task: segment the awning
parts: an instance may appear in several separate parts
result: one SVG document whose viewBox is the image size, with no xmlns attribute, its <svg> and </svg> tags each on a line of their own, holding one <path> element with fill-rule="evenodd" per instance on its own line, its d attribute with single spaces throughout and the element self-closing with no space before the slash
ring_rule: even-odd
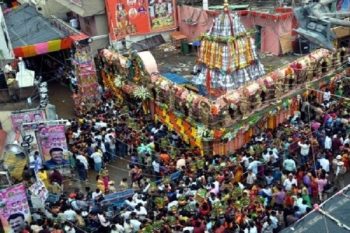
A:
<svg viewBox="0 0 350 233">
<path fill-rule="evenodd" d="M 72 42 L 73 41 L 69 38 L 65 38 L 63 39 L 59 39 L 40 43 L 36 44 L 18 47 L 17 47 L 13 49 L 14 51 L 15 57 L 31 57 L 39 55 L 48 53 L 62 50 L 71 48 Z"/>
<path fill-rule="evenodd" d="M 15 8 L 4 15 L 13 49 L 16 57 L 30 57 L 57 51 L 71 48 L 72 42 L 89 38 L 85 34 L 69 29 L 70 25 L 63 25 L 57 26 L 57 22 L 54 23 L 48 19 L 39 14 L 34 7 L 27 4 L 22 5 L 22 6 Z"/>
</svg>

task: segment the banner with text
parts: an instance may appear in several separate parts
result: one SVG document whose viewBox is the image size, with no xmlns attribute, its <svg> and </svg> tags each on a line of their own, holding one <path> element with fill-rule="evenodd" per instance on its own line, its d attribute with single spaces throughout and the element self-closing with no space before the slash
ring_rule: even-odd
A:
<svg viewBox="0 0 350 233">
<path fill-rule="evenodd" d="M 37 139 L 41 149 L 43 159 L 46 161 L 44 165 L 47 165 L 49 169 L 54 168 L 57 166 L 64 166 L 68 164 L 67 158 L 65 158 L 64 153 L 68 149 L 65 132 L 65 125 L 48 125 L 43 127 L 39 128 L 37 135 Z"/>
<path fill-rule="evenodd" d="M 26 222 L 30 223 L 31 216 L 26 194 L 26 189 L 23 184 L 19 184 L 5 189 L 0 190 L 0 216 L 2 225 L 4 232 L 13 232 L 18 233 L 23 231 L 26 225 Z"/>
<path fill-rule="evenodd" d="M 31 123 L 36 122 L 45 121 L 46 117 L 45 112 L 44 110 L 33 110 L 31 111 L 17 113 L 15 112 L 11 113 L 11 117 L 12 125 L 13 130 L 17 132 L 20 131 L 22 123 Z M 38 125 L 36 124 L 32 124 L 30 125 L 24 126 L 23 129 L 26 130 L 37 129 Z"/>
</svg>

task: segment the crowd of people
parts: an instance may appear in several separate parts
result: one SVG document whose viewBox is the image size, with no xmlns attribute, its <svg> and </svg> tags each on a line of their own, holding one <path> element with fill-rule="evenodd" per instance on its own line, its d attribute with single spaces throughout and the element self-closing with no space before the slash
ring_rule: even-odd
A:
<svg viewBox="0 0 350 233">
<path fill-rule="evenodd" d="M 176 133 L 168 130 L 164 125 L 154 122 L 142 113 L 138 106 L 131 105 L 117 106 L 111 98 L 106 98 L 93 109 L 67 122 L 67 138 L 70 150 L 65 153 L 71 169 L 86 187 L 84 191 L 77 189 L 71 192 L 65 192 L 62 188 L 63 176 L 56 168 L 49 176 L 44 168 L 40 167 L 39 176 L 51 190 L 60 196 L 54 201 L 48 201 L 45 209 L 35 214 L 31 223 L 23 232 L 105 232 L 122 233 L 146 232 L 221 233 L 227 232 L 248 233 L 274 233 L 292 224 L 313 209 L 313 205 L 323 201 L 336 190 L 344 187 L 344 180 L 349 169 L 350 137 L 348 126 L 349 110 L 345 103 L 325 96 L 325 103 L 319 104 L 311 95 L 302 100 L 301 109 L 291 119 L 273 130 L 269 129 L 262 131 L 247 144 L 230 156 L 202 154 L 199 148 L 191 148 L 182 141 Z M 108 165 L 121 159 L 129 162 L 129 177 L 123 176 L 119 183 L 109 176 Z M 133 188 L 134 194 L 126 199 L 121 206 L 104 206 L 103 201 L 108 194 Z M 93 169 L 96 175 L 96 189 L 89 187 L 87 180 L 89 169 Z"/>
</svg>

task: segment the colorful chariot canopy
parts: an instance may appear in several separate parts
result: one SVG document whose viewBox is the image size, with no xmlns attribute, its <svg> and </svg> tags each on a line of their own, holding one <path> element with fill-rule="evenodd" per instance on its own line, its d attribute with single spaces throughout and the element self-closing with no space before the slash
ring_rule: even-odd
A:
<svg viewBox="0 0 350 233">
<path fill-rule="evenodd" d="M 198 85 L 204 85 L 211 97 L 218 97 L 230 90 L 237 89 L 249 82 L 256 80 L 265 74 L 264 68 L 259 59 L 255 49 L 254 40 L 241 22 L 238 14 L 230 11 L 225 3 L 223 12 L 214 19 L 213 25 L 210 29 L 201 39 L 201 46 L 198 55 L 196 67 L 197 75 L 193 78 L 193 82 Z"/>
</svg>

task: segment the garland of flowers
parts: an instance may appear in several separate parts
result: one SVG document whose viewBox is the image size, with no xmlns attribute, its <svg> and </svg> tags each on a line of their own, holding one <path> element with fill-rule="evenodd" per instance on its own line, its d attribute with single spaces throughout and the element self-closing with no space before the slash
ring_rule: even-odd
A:
<svg viewBox="0 0 350 233">
<path fill-rule="evenodd" d="M 200 40 L 205 41 L 221 43 L 225 43 L 225 44 L 229 43 L 233 43 L 235 40 L 249 36 L 250 36 L 251 32 L 246 32 L 233 36 L 218 36 L 206 35 L 202 35 L 200 38 Z"/>
<path fill-rule="evenodd" d="M 140 86 L 136 87 L 136 88 L 133 93 L 134 97 L 143 101 L 151 98 L 151 94 L 147 88 L 143 86 Z"/>
<path fill-rule="evenodd" d="M 122 77 L 121 75 L 117 75 L 114 80 L 114 83 L 117 88 L 121 88 L 125 83 L 125 82 Z"/>
</svg>

